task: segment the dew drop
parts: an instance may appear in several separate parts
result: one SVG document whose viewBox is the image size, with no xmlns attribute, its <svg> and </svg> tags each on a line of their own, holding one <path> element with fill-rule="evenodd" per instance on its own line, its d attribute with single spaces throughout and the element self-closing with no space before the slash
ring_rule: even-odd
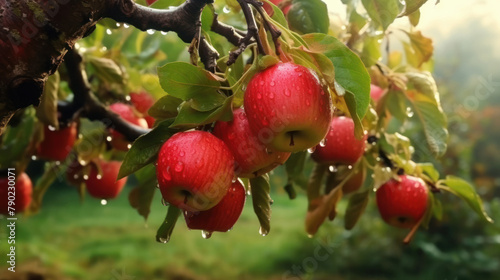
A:
<svg viewBox="0 0 500 280">
<path fill-rule="evenodd" d="M 179 154 L 180 158 L 181 157 L 185 156 L 185 152 L 183 151 L 182 150 Z"/>
<path fill-rule="evenodd" d="M 50 131 L 54 131 L 57 129 L 53 126 L 49 125 L 48 128 Z"/>
<path fill-rule="evenodd" d="M 322 139 L 319 144 L 320 147 L 325 147 L 326 146 L 326 142 L 327 142 L 326 138 L 324 139 Z"/>
<path fill-rule="evenodd" d="M 111 142 L 112 141 L 112 137 L 111 136 L 107 136 L 106 139 L 107 142 Z"/>
<path fill-rule="evenodd" d="M 161 31 L 161 35 L 167 35 L 168 33 L 164 31 Z"/>
<path fill-rule="evenodd" d="M 226 6 L 224 6 L 223 11 L 223 12 L 227 14 L 228 13 L 230 13 L 230 9 Z"/>
<path fill-rule="evenodd" d="M 268 232 L 261 227 L 259 229 L 259 234 L 262 236 L 267 236 Z"/>
<path fill-rule="evenodd" d="M 236 182 L 238 179 L 237 175 L 236 177 L 235 175 L 232 179 L 232 183 L 236 183 Z"/>
<path fill-rule="evenodd" d="M 102 175 L 100 174 L 99 174 L 95 177 L 99 180 L 103 179 L 102 178 Z"/>
<path fill-rule="evenodd" d="M 406 114 L 409 118 L 413 117 L 414 113 L 410 107 L 407 107 L 406 110 Z"/>
<path fill-rule="evenodd" d="M 352 169 L 354 167 L 352 165 L 348 165 L 348 169 Z"/>
<path fill-rule="evenodd" d="M 170 205 L 169 204 L 166 200 L 162 198 L 161 201 L 162 205 L 166 206 Z"/>
<path fill-rule="evenodd" d="M 102 199 L 101 201 L 101 205 L 107 205 L 107 200 L 106 199 Z"/>
<path fill-rule="evenodd" d="M 131 144 L 127 144 L 127 149 L 129 149 L 133 146 Z"/>
<path fill-rule="evenodd" d="M 316 149 L 316 146 L 315 146 L 313 147 L 312 147 L 308 149 L 307 148 L 308 153 L 312 154 L 312 152 L 313 154 Z"/>
<path fill-rule="evenodd" d="M 86 173 L 83 177 L 84 180 L 88 180 L 89 178 L 89 177 Z"/>
<path fill-rule="evenodd" d="M 156 184 L 156 188 L 158 188 L 159 190 L 160 186 L 159 184 L 158 184 Z"/>
<path fill-rule="evenodd" d="M 163 176 L 165 180 L 170 181 L 171 179 L 170 170 L 170 166 L 168 166 L 166 170 L 163 172 Z"/>
<path fill-rule="evenodd" d="M 212 236 L 212 232 L 211 231 L 207 231 L 203 230 L 201 232 L 202 236 L 204 239 L 208 239 Z"/>
<path fill-rule="evenodd" d="M 120 23 L 116 23 L 116 27 L 121 27 L 121 24 Z"/>
<path fill-rule="evenodd" d="M 153 35 L 155 32 L 155 30 L 149 29 L 148 31 L 147 29 L 147 33 L 151 35 Z"/>
<path fill-rule="evenodd" d="M 81 160 L 80 163 L 82 166 L 86 166 L 87 164 L 87 162 L 83 160 Z"/>
<path fill-rule="evenodd" d="M 128 95 L 126 97 L 125 95 L 125 99 L 128 101 L 131 101 L 131 97 Z"/>
<path fill-rule="evenodd" d="M 267 147 L 266 146 L 265 151 L 267 154 L 272 154 L 273 153 L 272 149 L 271 149 Z"/>
<path fill-rule="evenodd" d="M 127 24 L 123 24 L 124 28 L 128 28 L 131 27 Z"/>
<path fill-rule="evenodd" d="M 270 91 L 269 96 L 270 99 L 274 99 L 274 94 L 275 93 L 271 92 Z"/>
<path fill-rule="evenodd" d="M 310 106 L 311 104 L 309 100 L 306 100 L 306 106 Z"/>
<path fill-rule="evenodd" d="M 338 170 L 336 166 L 334 165 L 330 165 L 329 167 L 329 171 L 333 173 L 337 172 Z"/>
<path fill-rule="evenodd" d="M 270 85 L 273 86 L 275 86 L 275 82 L 273 81 L 271 81 Z"/>
<path fill-rule="evenodd" d="M 285 96 L 290 97 L 291 95 L 291 91 L 289 89 L 285 89 L 284 94 Z"/>
<path fill-rule="evenodd" d="M 183 168 L 184 168 L 184 164 L 182 162 L 178 162 L 176 165 L 174 170 L 177 172 L 182 172 Z"/>
<path fill-rule="evenodd" d="M 33 160 L 37 160 L 37 157 L 34 155 L 32 155 L 31 159 Z"/>
<path fill-rule="evenodd" d="M 107 29 L 106 32 L 109 36 L 110 35 L 112 34 L 112 31 L 109 29 Z"/>
<path fill-rule="evenodd" d="M 260 94 L 257 94 L 257 99 L 260 99 L 258 100 L 262 99 L 262 94 L 258 93 Z"/>
<path fill-rule="evenodd" d="M 166 244 L 164 243 L 168 243 L 170 238 L 164 238 L 160 237 L 159 240 L 160 242 Z"/>
</svg>

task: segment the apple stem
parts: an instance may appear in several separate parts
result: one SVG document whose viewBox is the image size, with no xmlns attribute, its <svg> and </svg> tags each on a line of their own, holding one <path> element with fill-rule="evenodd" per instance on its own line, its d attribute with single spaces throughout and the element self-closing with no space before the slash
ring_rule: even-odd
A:
<svg viewBox="0 0 500 280">
<path fill-rule="evenodd" d="M 424 218 L 423 216 L 413 227 L 406 237 L 404 238 L 403 243 L 405 244 L 409 244 L 411 241 L 413 237 L 416 233 L 417 230 L 422 222 Z"/>
<path fill-rule="evenodd" d="M 292 131 L 290 134 L 290 144 L 288 145 L 293 146 L 294 146 L 294 138 L 293 137 L 294 133 Z"/>
</svg>

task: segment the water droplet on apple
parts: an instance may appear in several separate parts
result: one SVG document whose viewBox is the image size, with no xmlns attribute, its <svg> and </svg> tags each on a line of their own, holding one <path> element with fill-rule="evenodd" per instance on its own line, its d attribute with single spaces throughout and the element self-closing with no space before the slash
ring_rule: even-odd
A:
<svg viewBox="0 0 500 280">
<path fill-rule="evenodd" d="M 107 200 L 106 199 L 102 199 L 101 201 L 101 205 L 104 205 L 102 206 L 107 205 Z"/>
<path fill-rule="evenodd" d="M 311 104 L 309 100 L 306 100 L 306 106 L 310 106 Z"/>
<path fill-rule="evenodd" d="M 112 137 L 111 136 L 107 136 L 106 139 L 107 142 L 111 142 L 112 141 Z"/>
<path fill-rule="evenodd" d="M 260 86 L 263 86 L 264 85 L 264 81 L 262 80 L 259 82 Z"/>
<path fill-rule="evenodd" d="M 261 100 L 262 98 L 262 94 L 258 93 L 260 94 L 257 94 L 257 99 Z"/>
<path fill-rule="evenodd" d="M 285 96 L 290 97 L 291 95 L 291 91 L 289 89 L 285 89 L 284 94 Z"/>
<path fill-rule="evenodd" d="M 226 231 L 228 232 L 230 231 L 234 228 L 232 226 L 231 228 Z"/>
<path fill-rule="evenodd" d="M 50 125 L 49 124 L 48 129 L 51 131 L 55 131 L 56 129 L 54 126 Z"/>
<path fill-rule="evenodd" d="M 352 165 L 348 165 L 348 169 L 352 169 L 354 167 Z"/>
<path fill-rule="evenodd" d="M 315 146 L 313 147 L 312 147 L 308 149 L 307 148 L 308 153 L 312 154 L 312 152 L 313 154 L 316 149 L 316 146 Z"/>
<path fill-rule="evenodd" d="M 183 151 L 182 150 L 179 154 L 180 158 L 181 157 L 185 156 L 185 152 Z"/>
<path fill-rule="evenodd" d="M 103 179 L 102 178 L 102 175 L 101 174 L 97 174 L 96 178 L 99 180 Z"/>
<path fill-rule="evenodd" d="M 266 153 L 268 154 L 272 154 L 273 152 L 270 148 L 266 147 L 265 150 Z"/>
<path fill-rule="evenodd" d="M 32 155 L 31 159 L 33 160 L 37 160 L 37 157 L 34 155 Z"/>
<path fill-rule="evenodd" d="M 207 231 L 203 230 L 201 232 L 202 236 L 204 239 L 208 239 L 212 236 L 212 232 L 211 231 Z"/>
<path fill-rule="evenodd" d="M 274 99 L 274 94 L 275 93 L 271 92 L 270 91 L 269 96 L 270 99 Z"/>
<path fill-rule="evenodd" d="M 83 177 L 84 180 L 88 180 L 89 178 L 89 177 L 86 173 Z"/>
<path fill-rule="evenodd" d="M 235 175 L 232 179 L 232 183 L 236 183 L 236 182 L 238 179 L 237 175 L 236 177 Z"/>
<path fill-rule="evenodd" d="M 178 162 L 176 165 L 174 170 L 177 172 L 182 172 L 183 168 L 184 168 L 184 164 L 182 162 Z"/>
<path fill-rule="evenodd" d="M 338 170 L 336 166 L 334 165 L 330 165 L 329 167 L 329 171 L 333 173 L 337 172 Z"/>
<path fill-rule="evenodd" d="M 127 144 L 127 149 L 129 149 L 133 146 L 131 144 Z"/>
<path fill-rule="evenodd" d="M 275 82 L 273 81 L 271 81 L 270 85 L 273 86 L 275 86 Z"/>
<path fill-rule="evenodd" d="M 159 190 L 160 186 L 159 184 L 158 184 L 156 184 L 156 188 L 158 188 Z"/>
<path fill-rule="evenodd" d="M 267 236 L 268 232 L 261 227 L 259 229 L 259 234 L 262 236 Z"/>
<path fill-rule="evenodd" d="M 326 146 L 326 142 L 327 142 L 326 138 L 324 139 L 322 139 L 319 144 L 320 147 L 325 147 Z"/>
<path fill-rule="evenodd" d="M 171 176 L 169 170 L 170 170 L 170 166 L 168 166 L 166 170 L 163 172 L 163 176 L 165 180 L 169 181 L 171 180 Z"/>
</svg>

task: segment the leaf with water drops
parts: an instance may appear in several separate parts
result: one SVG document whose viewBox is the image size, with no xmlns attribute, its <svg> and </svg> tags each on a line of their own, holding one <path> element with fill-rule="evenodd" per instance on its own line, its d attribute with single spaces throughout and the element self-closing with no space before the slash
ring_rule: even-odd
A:
<svg viewBox="0 0 500 280">
<path fill-rule="evenodd" d="M 159 150 L 165 141 L 178 131 L 170 127 L 174 120 L 170 119 L 161 122 L 150 132 L 139 137 L 134 143 L 131 148 L 127 153 L 119 171 L 118 179 L 120 179 L 131 174 L 147 165 L 147 164 L 152 163 L 155 159 Z"/>
<path fill-rule="evenodd" d="M 176 117 L 178 113 L 178 108 L 182 101 L 181 99 L 169 95 L 165 95 L 157 101 L 155 103 L 148 111 L 148 114 L 156 119 L 162 120 Z"/>
<path fill-rule="evenodd" d="M 170 239 L 174 228 L 177 221 L 181 213 L 180 209 L 174 206 L 170 205 L 168 209 L 166 217 L 157 232 L 156 237 L 156 241 L 161 243 L 165 243 L 169 242 Z"/>
<path fill-rule="evenodd" d="M 254 211 L 259 219 L 260 225 L 259 233 L 263 236 L 267 235 L 270 230 L 271 208 L 271 204 L 272 200 L 270 196 L 270 190 L 269 177 L 266 173 L 265 175 L 250 179 L 251 192 Z"/>
<path fill-rule="evenodd" d="M 192 102 L 186 102 L 182 104 L 180 108 L 179 113 L 170 127 L 180 129 L 187 129 L 194 128 L 201 125 L 212 123 L 218 120 L 228 121 L 232 119 L 232 97 L 228 97 L 221 106 L 214 109 L 210 111 L 202 112 L 198 111 L 192 107 Z"/>
<path fill-rule="evenodd" d="M 366 191 L 355 193 L 350 196 L 347 208 L 346 208 L 344 220 L 344 225 L 345 229 L 350 230 L 355 226 L 361 216 L 364 212 L 368 204 L 369 198 L 369 192 L 367 189 Z"/>
</svg>

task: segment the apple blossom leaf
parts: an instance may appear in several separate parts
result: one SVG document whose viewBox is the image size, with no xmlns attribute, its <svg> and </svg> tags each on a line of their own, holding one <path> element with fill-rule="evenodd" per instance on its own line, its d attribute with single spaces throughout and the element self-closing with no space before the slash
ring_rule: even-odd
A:
<svg viewBox="0 0 500 280">
<path fill-rule="evenodd" d="M 59 130 L 59 125 L 57 113 L 57 106 L 59 86 L 60 80 L 60 76 L 57 70 L 53 75 L 49 76 L 45 85 L 43 94 L 39 105 L 36 109 L 36 114 L 37 118 L 47 125 L 49 125 Z"/>
<path fill-rule="evenodd" d="M 156 241 L 161 243 L 165 243 L 169 242 L 170 239 L 174 228 L 177 221 L 181 213 L 180 209 L 172 205 L 170 205 L 168 209 L 166 217 L 157 232 L 156 237 Z"/>
<path fill-rule="evenodd" d="M 148 217 L 150 212 L 151 205 L 155 192 L 157 184 L 155 169 L 154 165 L 150 164 L 136 172 L 135 175 L 138 181 L 138 185 L 129 193 L 129 202 L 131 206 L 137 210 L 140 215 L 144 217 L 146 221 Z"/>
<path fill-rule="evenodd" d="M 35 109 L 29 108 L 24 112 L 20 122 L 15 126 L 9 125 L 0 139 L 1 139 L 0 144 L 0 169 L 5 169 L 14 167 L 19 168 L 18 165 L 24 155 L 26 155 L 26 151 L 34 137 L 34 133 L 36 129 L 35 120 Z"/>
<path fill-rule="evenodd" d="M 345 229 L 350 230 L 354 227 L 364 212 L 368 204 L 369 198 L 369 192 L 367 189 L 366 191 L 355 193 L 350 196 L 347 207 L 345 212 L 344 225 Z"/>
<path fill-rule="evenodd" d="M 326 5 L 327 4 L 320 0 L 292 0 L 291 8 L 288 12 L 287 16 L 290 28 L 295 31 L 305 34 L 306 33 L 327 33 L 329 28 L 330 21 L 328 15 L 328 10 Z"/>
<path fill-rule="evenodd" d="M 335 81 L 348 93 L 353 94 L 347 101 L 346 99 L 353 120 L 357 121 L 357 129 L 361 123 L 360 121 L 365 115 L 368 110 L 370 101 L 370 76 L 360 58 L 335 37 L 323 34 L 308 34 L 301 37 L 307 42 L 309 51 L 311 51 L 323 54 L 331 60 L 335 69 Z"/>
<path fill-rule="evenodd" d="M 120 66 L 116 62 L 111 59 L 107 58 L 92 56 L 88 56 L 87 58 L 90 64 L 95 71 L 98 77 L 104 81 L 111 83 L 124 84 L 124 78 L 125 74 Z"/>
<path fill-rule="evenodd" d="M 118 179 L 123 178 L 133 173 L 154 161 L 157 156 L 157 154 L 163 144 L 167 140 L 178 131 L 169 127 L 173 124 L 173 119 L 169 119 L 159 123 L 159 124 L 148 133 L 143 135 L 136 139 L 129 151 L 126 154 L 122 164 L 118 175 Z"/>
<path fill-rule="evenodd" d="M 185 101 L 191 101 L 191 107 L 198 111 L 210 111 L 224 104 L 225 98 L 219 91 L 221 79 L 208 71 L 196 66 L 183 62 L 173 62 L 167 64 L 162 67 L 158 68 L 158 74 L 162 88 L 170 95 Z"/>
<path fill-rule="evenodd" d="M 216 108 L 210 111 L 202 112 L 198 111 L 192 107 L 192 102 L 187 102 L 183 103 L 180 107 L 179 113 L 172 124 L 170 128 L 183 129 L 187 129 L 194 128 L 201 125 L 208 124 L 214 122 L 218 120 L 229 121 L 232 119 L 232 113 L 231 109 L 232 101 L 232 96 L 225 100 L 222 106 Z"/>
<path fill-rule="evenodd" d="M 148 110 L 148 114 L 156 119 L 162 119 L 162 120 L 176 117 L 178 113 L 178 108 L 182 101 L 182 100 L 175 97 L 169 95 L 165 95 L 154 103 L 152 107 Z"/>
<path fill-rule="evenodd" d="M 447 147 L 448 134 L 446 117 L 441 107 L 436 84 L 430 73 L 426 72 L 410 72 L 405 74 L 408 78 L 408 84 L 407 96 L 413 104 L 413 108 L 419 121 L 420 121 L 424 129 L 425 136 L 429 147 L 434 156 L 439 157 L 443 155 L 446 151 Z"/>
<path fill-rule="evenodd" d="M 397 16 L 400 17 L 406 16 L 418 11 L 421 6 L 427 2 L 427 0 L 406 0 L 405 3 L 405 5 L 403 11 Z"/>
<path fill-rule="evenodd" d="M 395 20 L 399 13 L 399 0 L 387 0 L 383 1 L 375 0 L 361 0 L 362 3 L 371 19 L 380 26 L 382 26 L 383 30 L 386 30 L 389 25 Z"/>
<path fill-rule="evenodd" d="M 254 211 L 259 219 L 260 226 L 259 233 L 264 236 L 268 234 L 270 230 L 271 208 L 272 200 L 270 196 L 270 190 L 269 177 L 266 173 L 265 175 L 250 179 L 250 183 L 252 199 Z"/>
<path fill-rule="evenodd" d="M 451 175 L 446 177 L 446 179 L 442 182 L 448 187 L 443 189 L 456 195 L 466 202 L 482 219 L 488 222 L 493 223 L 493 221 L 486 212 L 484 208 L 483 202 L 477 193 L 473 185 L 466 181 L 458 177 L 452 176 Z"/>
</svg>

